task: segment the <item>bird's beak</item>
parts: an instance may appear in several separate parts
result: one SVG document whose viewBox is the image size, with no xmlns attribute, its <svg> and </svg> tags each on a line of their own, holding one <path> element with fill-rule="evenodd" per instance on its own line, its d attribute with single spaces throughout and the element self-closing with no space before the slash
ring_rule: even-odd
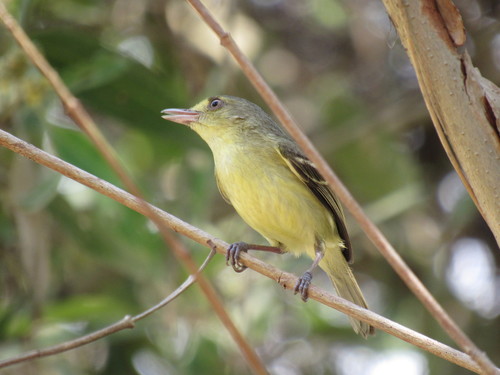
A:
<svg viewBox="0 0 500 375">
<path fill-rule="evenodd" d="M 190 123 L 198 121 L 201 114 L 201 112 L 196 111 L 188 109 L 177 109 L 174 108 L 170 109 L 165 109 L 161 111 L 163 119 L 167 120 L 186 125 L 189 125 Z"/>
</svg>

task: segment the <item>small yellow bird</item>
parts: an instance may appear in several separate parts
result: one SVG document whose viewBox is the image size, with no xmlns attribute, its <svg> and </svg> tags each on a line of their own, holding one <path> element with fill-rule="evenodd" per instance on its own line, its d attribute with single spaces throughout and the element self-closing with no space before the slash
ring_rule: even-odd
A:
<svg viewBox="0 0 500 375">
<path fill-rule="evenodd" d="M 300 293 L 303 300 L 307 300 L 307 292 L 312 279 L 312 271 L 318 265 L 327 273 L 340 296 L 362 307 L 367 308 L 366 302 L 348 264 L 352 259 L 352 250 L 342 209 L 334 194 L 315 167 L 303 154 L 298 146 L 276 122 L 258 106 L 244 99 L 230 96 L 216 96 L 204 100 L 190 109 L 166 109 L 162 111 L 164 119 L 187 125 L 201 136 L 211 149 L 214 159 L 217 185 L 224 199 L 233 206 L 245 222 L 267 239 L 271 246 L 254 245 L 240 242 L 231 245 L 227 253 L 227 260 L 238 273 L 247 268 L 239 263 L 238 258 L 241 251 L 254 250 L 272 251 L 276 253 L 291 252 L 297 255 L 306 253 L 315 261 L 299 280 L 295 288 L 295 293 Z M 350 318 L 354 331 L 366 338 L 374 332 L 374 328 L 365 322 Z"/>
</svg>

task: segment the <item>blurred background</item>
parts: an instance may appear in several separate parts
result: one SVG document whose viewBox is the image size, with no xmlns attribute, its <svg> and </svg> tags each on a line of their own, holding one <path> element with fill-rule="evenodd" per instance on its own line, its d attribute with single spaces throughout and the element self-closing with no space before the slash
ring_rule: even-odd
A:
<svg viewBox="0 0 500 375">
<path fill-rule="evenodd" d="M 356 198 L 418 276 L 473 341 L 499 365 L 500 254 L 492 234 L 477 211 L 443 151 L 425 107 L 411 66 L 381 3 L 368 0 L 250 0 L 246 1 L 207 0 L 207 4 L 245 51 Z M 224 240 L 264 243 L 219 196 L 213 176 L 213 163 L 208 147 L 189 129 L 160 119 L 161 109 L 192 106 L 204 97 L 223 93 L 244 97 L 266 107 L 209 29 L 184 1 L 134 0 L 10 0 L 6 4 L 75 95 L 83 102 L 150 202 Z M 187 277 L 152 225 L 139 215 L 90 190 L 5 149 L 0 149 L 0 359 L 72 339 L 145 309 L 169 294 Z M 236 275 L 218 255 L 207 267 L 206 274 L 219 291 L 233 320 L 259 353 L 271 374 L 296 375 L 303 374 L 374 375 L 469 374 L 467 371 L 381 332 L 366 341 L 353 333 L 346 317 L 311 300 L 306 304 L 270 280 L 250 271 Z M 5 374 L 249 374 L 240 352 L 195 285 L 174 302 L 137 325 L 136 329 L 120 332 L 85 347 L 6 369 Z M 4 29 L 0 28 L 0 127 L 96 175 L 120 186 L 118 179 L 88 140 L 65 114 L 53 91 Z M 449 345 L 456 346 L 410 292 L 347 213 L 355 255 L 354 271 L 373 311 Z M 469 34 L 466 47 L 483 76 L 500 85 L 500 4 L 495 0 L 470 1 L 456 0 Z M 300 275 L 310 264 L 309 258 L 255 254 L 278 267 Z M 182 237 L 198 263 L 208 254 L 208 250 Z M 333 290 L 325 274 L 318 272 L 314 282 L 329 290 Z"/>
</svg>

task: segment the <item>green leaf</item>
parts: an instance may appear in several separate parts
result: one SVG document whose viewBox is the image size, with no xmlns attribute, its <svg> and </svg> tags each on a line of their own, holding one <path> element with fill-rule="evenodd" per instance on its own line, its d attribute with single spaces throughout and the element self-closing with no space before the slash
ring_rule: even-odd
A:
<svg viewBox="0 0 500 375">
<path fill-rule="evenodd" d="M 53 126 L 49 128 L 49 132 L 50 138 L 60 158 L 84 170 L 108 181 L 114 184 L 119 184 L 119 180 L 103 158 L 85 134 L 78 131 Z"/>
</svg>

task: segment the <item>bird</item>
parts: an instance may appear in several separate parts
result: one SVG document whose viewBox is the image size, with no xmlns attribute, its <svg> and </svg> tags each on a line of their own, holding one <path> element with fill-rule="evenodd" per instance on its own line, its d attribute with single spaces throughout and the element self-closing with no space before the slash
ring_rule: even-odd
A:
<svg viewBox="0 0 500 375">
<path fill-rule="evenodd" d="M 312 279 L 312 271 L 318 266 L 325 271 L 331 280 L 339 296 L 367 309 L 367 304 L 349 265 L 353 261 L 352 247 L 347 230 L 343 210 L 337 198 L 315 166 L 304 154 L 288 133 L 257 105 L 245 99 L 227 95 L 220 95 L 207 98 L 189 109 L 170 108 L 161 111 L 163 119 L 182 124 L 192 129 L 207 143 L 213 154 L 217 186 L 224 200 L 231 204 L 242 219 L 267 240 L 270 246 L 237 242 L 230 245 L 225 259 L 238 273 L 247 268 L 239 262 L 239 255 L 251 249 L 281 253 L 306 254 L 313 259 L 312 265 L 299 279 L 294 289 L 295 294 L 299 293 L 305 302 L 308 297 L 308 289 Z M 364 338 L 374 333 L 374 327 L 365 322 L 349 317 L 353 330 Z"/>
</svg>

